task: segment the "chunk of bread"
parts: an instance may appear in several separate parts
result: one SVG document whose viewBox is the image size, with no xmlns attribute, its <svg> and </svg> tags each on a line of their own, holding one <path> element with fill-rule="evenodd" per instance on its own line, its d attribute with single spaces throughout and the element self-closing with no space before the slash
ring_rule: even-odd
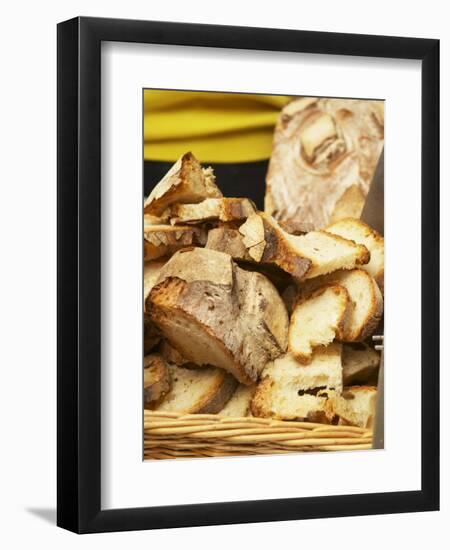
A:
<svg viewBox="0 0 450 550">
<path fill-rule="evenodd" d="M 143 339 L 143 346 L 145 355 L 149 354 L 159 343 L 161 339 L 161 333 L 153 323 L 150 318 L 146 309 L 145 303 L 151 289 L 156 282 L 159 272 L 164 264 L 164 262 L 158 261 L 151 261 L 149 262 L 144 262 L 143 280 L 144 316 Z"/>
<path fill-rule="evenodd" d="M 248 416 L 250 409 L 250 404 L 255 391 L 255 386 L 247 386 L 240 384 L 235 391 L 231 398 L 225 406 L 218 414 L 222 416 L 235 417 L 244 417 Z"/>
<path fill-rule="evenodd" d="M 344 287 L 348 292 L 352 305 L 343 333 L 339 335 L 339 340 L 346 342 L 359 342 L 364 340 L 371 335 L 378 325 L 383 312 L 383 298 L 378 286 L 374 279 L 365 271 L 361 269 L 356 269 L 348 271 L 338 271 L 326 276 L 309 281 L 302 285 L 302 292 L 309 294 L 313 288 L 319 288 L 323 285 L 336 284 Z"/>
<path fill-rule="evenodd" d="M 333 98 L 298 98 L 283 108 L 279 116 L 274 133 L 273 148 L 266 179 L 265 211 L 279 220 L 296 219 L 312 224 L 315 230 L 322 229 L 340 217 L 360 216 L 383 146 L 384 122 L 384 101 L 375 101 Z"/>
<path fill-rule="evenodd" d="M 265 417 L 271 417 L 284 420 L 307 420 L 315 422 L 331 423 L 335 417 L 331 404 L 330 398 L 342 390 L 341 344 L 334 343 L 326 347 L 316 348 L 311 363 L 307 366 L 300 364 L 291 354 L 287 354 L 270 363 L 263 372 L 263 377 L 257 388 L 251 403 L 251 411 L 254 416 Z"/>
<path fill-rule="evenodd" d="M 345 386 L 357 385 L 358 384 L 365 385 L 372 381 L 376 381 L 380 362 L 380 354 L 365 343 L 358 343 L 356 344 L 347 344 L 343 346 L 343 382 Z"/>
<path fill-rule="evenodd" d="M 186 224 L 213 221 L 230 222 L 243 220 L 255 213 L 256 209 L 253 202 L 246 198 L 209 198 L 197 204 L 175 204 L 170 209 L 170 220 L 172 224 Z"/>
<path fill-rule="evenodd" d="M 176 251 L 187 246 L 198 245 L 203 245 L 206 243 L 207 233 L 205 229 L 201 227 L 193 226 L 154 225 L 145 227 L 144 238 L 144 261 L 154 260 L 172 254 Z"/>
<path fill-rule="evenodd" d="M 165 262 L 163 261 L 149 261 L 144 263 L 143 275 L 144 303 L 150 292 L 151 288 L 155 285 L 158 278 L 159 273 L 163 266 Z"/>
<path fill-rule="evenodd" d="M 279 221 L 279 225 L 283 230 L 292 235 L 302 235 L 314 230 L 314 226 L 310 223 L 306 223 L 294 218 L 290 218 L 288 219 Z"/>
<path fill-rule="evenodd" d="M 258 213 L 251 216 L 240 226 L 239 231 L 244 237 L 243 242 L 254 261 L 274 263 L 297 279 L 301 280 L 315 277 L 341 269 L 351 269 L 358 265 L 366 263 L 370 260 L 370 254 L 364 245 L 357 244 L 350 240 L 322 231 L 313 231 L 304 235 L 290 235 L 268 214 Z"/>
<path fill-rule="evenodd" d="M 376 388 L 372 386 L 352 386 L 350 387 L 345 387 L 341 395 L 336 395 L 332 396 L 333 410 L 339 417 L 341 423 L 357 426 L 364 428 L 372 428 L 375 415 L 377 392 Z"/>
<path fill-rule="evenodd" d="M 147 313 L 144 312 L 143 333 L 143 346 L 144 354 L 146 355 L 153 351 L 159 343 L 161 339 L 161 333 L 152 321 Z"/>
<path fill-rule="evenodd" d="M 208 239 L 205 248 L 207 248 L 228 254 L 243 268 L 252 271 L 257 271 L 265 276 L 281 291 L 292 282 L 292 276 L 274 263 L 261 263 L 253 260 L 243 242 L 243 237 L 236 228 L 221 226 L 208 231 Z"/>
<path fill-rule="evenodd" d="M 340 236 L 366 246 L 370 253 L 370 261 L 361 268 L 367 271 L 373 277 L 382 291 L 384 286 L 384 238 L 377 232 L 369 226 L 360 220 L 355 218 L 345 218 L 327 227 L 326 231 Z"/>
<path fill-rule="evenodd" d="M 188 152 L 180 157 L 158 184 L 154 188 L 144 203 L 144 212 L 156 216 L 162 215 L 167 208 L 173 204 L 191 204 L 200 202 L 207 198 L 218 198 L 222 197 L 222 193 L 215 183 L 215 179 L 211 168 L 203 169 L 198 161 L 192 153 Z"/>
<path fill-rule="evenodd" d="M 283 300 L 285 304 L 289 315 L 291 315 L 298 300 L 299 296 L 299 291 L 296 284 L 289 284 L 283 291 L 281 295 Z"/>
<path fill-rule="evenodd" d="M 170 391 L 171 385 L 171 378 L 168 366 L 159 354 L 155 354 L 144 356 L 144 372 L 143 376 L 144 388 L 144 408 L 151 408 Z"/>
<path fill-rule="evenodd" d="M 233 394 L 237 385 L 236 381 L 232 376 L 221 369 L 212 367 L 204 368 L 190 369 L 169 365 L 169 370 L 172 382 L 172 389 L 155 409 L 159 411 L 176 412 L 187 414 L 197 413 L 212 414 L 217 413 L 222 410 Z"/>
<path fill-rule="evenodd" d="M 184 366 L 190 363 L 187 359 L 182 356 L 168 341 L 163 339 L 160 344 L 159 348 L 159 352 L 165 361 L 166 361 L 170 364 L 173 364 L 177 366 Z"/>
<path fill-rule="evenodd" d="M 214 228 L 209 231 L 205 248 L 214 250 L 228 254 L 237 260 L 244 260 L 251 261 L 252 259 L 243 242 L 243 237 L 237 229 L 222 226 L 220 227 Z"/>
<path fill-rule="evenodd" d="M 311 360 L 314 348 L 328 345 L 336 338 L 341 339 L 350 309 L 350 302 L 348 292 L 344 287 L 337 285 L 332 285 L 319 288 L 307 297 L 299 301 L 294 308 L 289 329 L 289 340 L 288 349 L 300 362 L 307 363 Z"/>
<path fill-rule="evenodd" d="M 255 382 L 266 363 L 281 354 L 286 349 L 288 325 L 288 318 L 285 306 L 275 288 L 262 274 L 245 271 L 236 266 L 229 255 L 207 249 L 197 248 L 176 253 L 161 270 L 157 284 L 151 291 L 146 303 L 152 319 L 172 346 L 189 361 L 199 365 L 213 365 L 224 369 L 233 374 L 240 382 L 248 385 Z"/>
</svg>

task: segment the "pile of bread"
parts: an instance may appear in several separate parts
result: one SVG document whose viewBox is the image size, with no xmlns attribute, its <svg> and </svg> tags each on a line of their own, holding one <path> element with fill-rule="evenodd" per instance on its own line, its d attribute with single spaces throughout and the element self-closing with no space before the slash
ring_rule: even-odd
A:
<svg viewBox="0 0 450 550">
<path fill-rule="evenodd" d="M 369 427 L 373 424 L 379 355 L 370 344 L 370 337 L 379 324 L 383 311 L 384 242 L 381 236 L 357 218 L 343 219 L 323 229 L 310 231 L 297 219 L 277 222 L 270 214 L 258 211 L 250 199 L 223 197 L 211 168 L 203 168 L 190 152 L 181 157 L 145 200 L 144 209 L 144 402 L 147 409 L 185 413 L 214 413 L 236 417 L 253 416 Z"/>
</svg>

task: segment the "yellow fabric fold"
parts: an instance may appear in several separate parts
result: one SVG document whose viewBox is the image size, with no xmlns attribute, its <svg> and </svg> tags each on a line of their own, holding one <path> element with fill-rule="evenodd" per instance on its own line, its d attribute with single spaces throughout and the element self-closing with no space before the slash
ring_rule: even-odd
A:
<svg viewBox="0 0 450 550">
<path fill-rule="evenodd" d="M 153 90 L 144 90 L 144 160 L 150 160 L 174 162 L 183 153 L 190 151 L 202 162 L 248 162 L 266 159 L 270 156 L 274 127 L 281 108 L 290 100 L 291 96 L 275 96 L 269 95 Z"/>
</svg>

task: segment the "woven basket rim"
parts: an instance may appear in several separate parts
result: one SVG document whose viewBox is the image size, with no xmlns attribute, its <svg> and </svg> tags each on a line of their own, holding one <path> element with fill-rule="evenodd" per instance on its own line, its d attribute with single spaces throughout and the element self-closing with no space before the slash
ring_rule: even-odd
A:
<svg viewBox="0 0 450 550">
<path fill-rule="evenodd" d="M 169 458 L 184 457 L 248 455 L 311 451 L 352 450 L 366 450 L 372 448 L 373 433 L 371 429 L 352 426 L 325 424 L 292 420 L 281 420 L 270 418 L 244 417 L 230 417 L 217 414 L 191 414 L 144 410 L 144 458 Z"/>
</svg>

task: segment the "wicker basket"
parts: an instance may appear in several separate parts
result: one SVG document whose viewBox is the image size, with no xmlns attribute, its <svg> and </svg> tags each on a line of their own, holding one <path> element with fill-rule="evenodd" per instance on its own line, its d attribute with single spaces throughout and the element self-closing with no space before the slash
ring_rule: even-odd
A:
<svg viewBox="0 0 450 550">
<path fill-rule="evenodd" d="M 166 413 L 144 410 L 144 459 L 162 459 L 270 454 L 313 451 L 363 450 L 372 448 L 372 430 L 349 426 L 337 426 L 307 422 L 293 421 L 283 421 L 251 417 L 233 418 L 210 414 L 197 414 L 185 415 L 177 413 Z"/>
</svg>

